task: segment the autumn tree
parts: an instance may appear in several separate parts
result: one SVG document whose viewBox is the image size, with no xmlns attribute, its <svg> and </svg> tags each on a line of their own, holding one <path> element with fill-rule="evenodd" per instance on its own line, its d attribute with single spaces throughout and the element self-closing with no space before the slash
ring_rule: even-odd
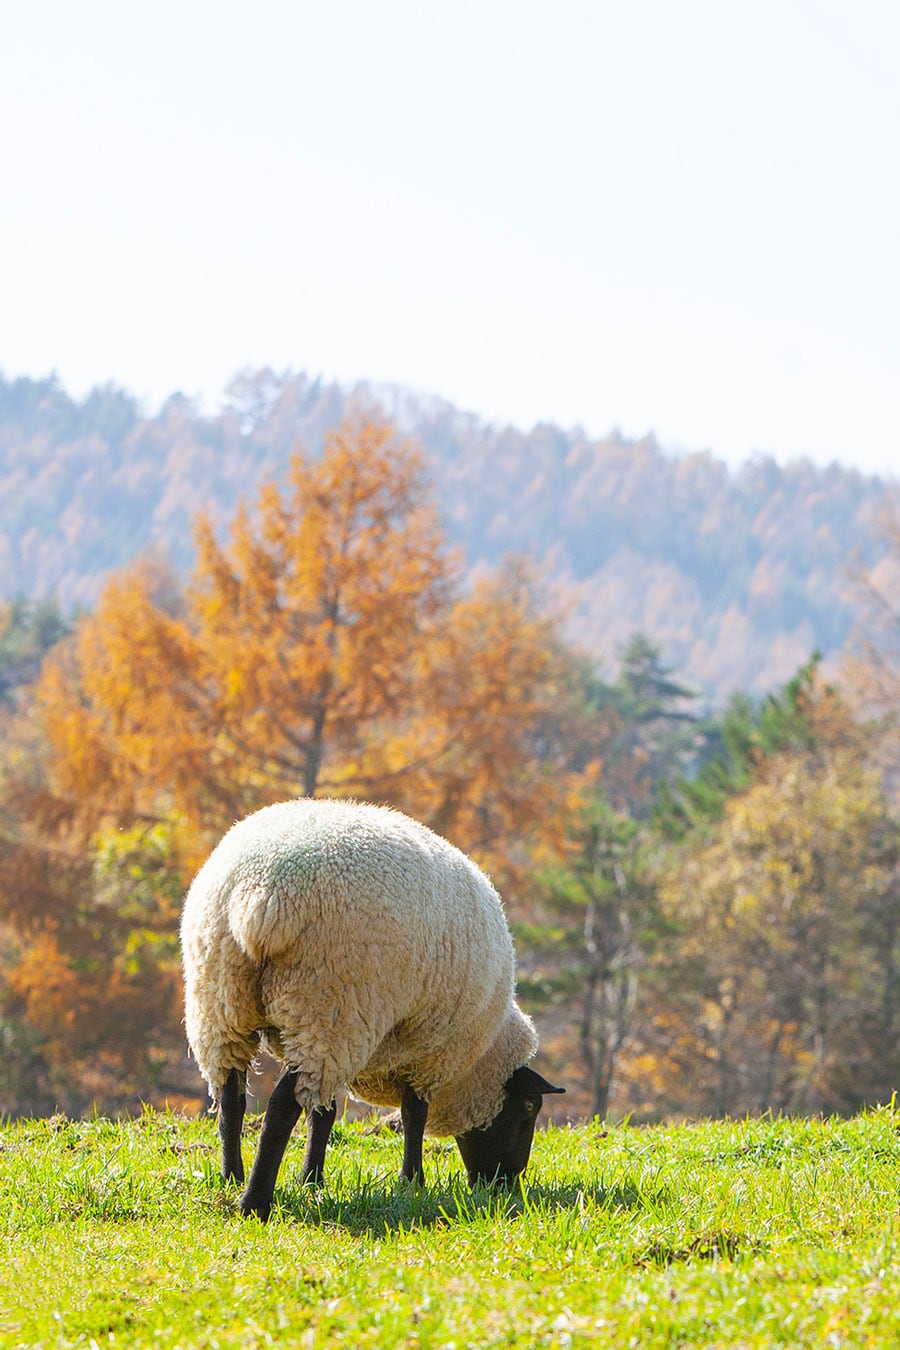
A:
<svg viewBox="0 0 900 1350">
<path fill-rule="evenodd" d="M 746 789 L 729 798 L 716 825 L 690 835 L 677 863 L 661 886 L 662 903 L 681 936 L 668 959 L 669 1003 L 664 1019 L 672 1063 L 679 1066 L 686 1086 L 685 1109 L 728 1113 L 767 1109 L 798 1111 L 844 1110 L 891 1095 L 900 1063 L 895 1049 L 900 1008 L 900 893 L 898 889 L 898 823 L 889 808 L 862 729 L 853 722 L 837 693 L 820 683 L 808 695 L 805 742 L 760 760 Z"/>
<path fill-rule="evenodd" d="M 332 433 L 318 462 L 298 453 L 291 462 L 285 488 L 266 484 L 254 513 L 242 507 L 223 543 L 207 517 L 197 522 L 198 563 L 190 587 L 160 601 L 142 566 L 112 580 L 95 614 L 80 623 L 72 656 L 46 666 L 38 692 L 51 745 L 56 786 L 69 799 L 87 796 L 115 819 L 186 818 L 201 850 L 234 818 L 275 799 L 319 793 L 354 793 L 404 805 L 466 845 L 484 850 L 503 833 L 539 822 L 557 793 L 575 697 L 574 664 L 561 643 L 553 620 L 541 615 L 528 569 L 516 564 L 463 594 L 438 526 L 419 452 L 382 424 L 367 422 Z"/>
</svg>

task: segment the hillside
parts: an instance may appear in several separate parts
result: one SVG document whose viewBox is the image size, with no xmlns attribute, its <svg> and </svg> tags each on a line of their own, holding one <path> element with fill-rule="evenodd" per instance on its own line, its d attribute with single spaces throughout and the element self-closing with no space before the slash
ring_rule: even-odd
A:
<svg viewBox="0 0 900 1350">
<path fill-rule="evenodd" d="M 538 560 L 545 583 L 568 606 L 570 633 L 608 668 L 630 634 L 639 628 L 661 645 L 666 661 L 718 702 L 736 687 L 759 693 L 784 680 L 818 647 L 828 656 L 842 647 L 853 625 L 853 595 L 847 563 L 854 555 L 870 565 L 881 555 L 876 523 L 887 494 L 899 495 L 897 485 L 834 466 L 822 470 L 803 460 L 781 468 L 771 459 L 754 459 L 733 474 L 709 452 L 673 457 L 648 438 L 633 443 L 614 433 L 600 440 L 545 424 L 528 432 L 486 424 L 440 400 L 361 385 L 350 391 L 306 376 L 259 371 L 236 378 L 215 415 L 204 415 L 179 394 L 148 418 L 126 392 L 106 387 L 77 402 L 56 381 L 0 380 L 0 596 L 56 594 L 65 607 L 93 605 L 109 572 L 147 548 L 164 550 L 183 571 L 192 560 L 191 518 L 202 507 L 227 520 L 240 496 L 253 500 L 260 479 L 279 476 L 297 443 L 317 451 L 326 431 L 356 406 L 376 407 L 425 446 L 450 541 L 463 547 L 469 568 L 495 564 L 507 551 L 529 552 Z"/>
</svg>

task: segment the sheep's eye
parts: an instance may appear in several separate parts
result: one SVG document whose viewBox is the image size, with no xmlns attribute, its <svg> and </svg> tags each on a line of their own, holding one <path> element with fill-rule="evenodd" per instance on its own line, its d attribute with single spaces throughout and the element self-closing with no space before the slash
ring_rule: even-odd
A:
<svg viewBox="0 0 900 1350">
<path fill-rule="evenodd" d="M 526 1116 L 536 1115 L 540 1107 L 541 1102 L 531 1099 L 526 1099 L 523 1104 Z"/>
</svg>

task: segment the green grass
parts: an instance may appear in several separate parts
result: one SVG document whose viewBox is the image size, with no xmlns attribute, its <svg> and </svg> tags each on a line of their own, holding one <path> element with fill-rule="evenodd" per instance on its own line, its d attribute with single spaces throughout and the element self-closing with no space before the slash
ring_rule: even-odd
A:
<svg viewBox="0 0 900 1350">
<path fill-rule="evenodd" d="M 900 1182 L 900 1118 L 887 1109 L 846 1121 L 745 1121 L 674 1127 L 550 1129 L 538 1134 L 525 1187 L 509 1196 L 468 1190 L 452 1141 L 426 1144 L 427 1186 L 418 1190 L 396 1180 L 401 1142 L 394 1135 L 347 1123 L 335 1126 L 324 1189 L 298 1187 L 303 1129 L 291 1143 L 269 1225 L 239 1219 L 233 1209 L 236 1190 L 219 1182 L 215 1123 L 152 1114 L 128 1123 L 56 1120 L 13 1124 L 0 1130 L 0 1347 L 456 1346 L 458 1350 L 484 1346 L 900 1346 L 900 1268 L 896 1260 Z"/>
</svg>

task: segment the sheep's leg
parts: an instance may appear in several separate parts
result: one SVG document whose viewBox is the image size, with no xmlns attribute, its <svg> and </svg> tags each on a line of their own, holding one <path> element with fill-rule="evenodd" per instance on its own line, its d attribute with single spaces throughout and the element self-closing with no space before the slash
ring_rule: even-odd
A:
<svg viewBox="0 0 900 1350">
<path fill-rule="evenodd" d="M 302 1174 L 304 1182 L 321 1182 L 323 1176 L 325 1154 L 331 1131 L 336 1115 L 336 1102 L 332 1101 L 330 1107 L 319 1106 L 308 1112 L 307 1130 L 308 1134 Z"/>
<path fill-rule="evenodd" d="M 236 1069 L 232 1069 L 229 1073 L 220 1096 L 218 1118 L 218 1130 L 222 1147 L 222 1158 L 221 1175 L 226 1182 L 232 1180 L 243 1182 L 244 1174 L 240 1143 L 242 1126 L 246 1107 L 246 1077 Z"/>
<path fill-rule="evenodd" d="M 403 1128 L 404 1144 L 403 1160 L 400 1175 L 401 1179 L 425 1183 L 422 1157 L 423 1139 L 428 1110 L 428 1103 L 417 1095 L 413 1088 L 407 1084 L 404 1088 L 401 1101 L 401 1119 Z"/>
<path fill-rule="evenodd" d="M 248 1184 L 239 1202 L 239 1208 L 244 1215 L 255 1214 L 264 1221 L 268 1218 L 278 1173 L 290 1135 L 301 1113 L 294 1091 L 297 1075 L 297 1071 L 287 1069 L 278 1081 L 270 1097 L 261 1129 L 258 1147 Z"/>
</svg>

